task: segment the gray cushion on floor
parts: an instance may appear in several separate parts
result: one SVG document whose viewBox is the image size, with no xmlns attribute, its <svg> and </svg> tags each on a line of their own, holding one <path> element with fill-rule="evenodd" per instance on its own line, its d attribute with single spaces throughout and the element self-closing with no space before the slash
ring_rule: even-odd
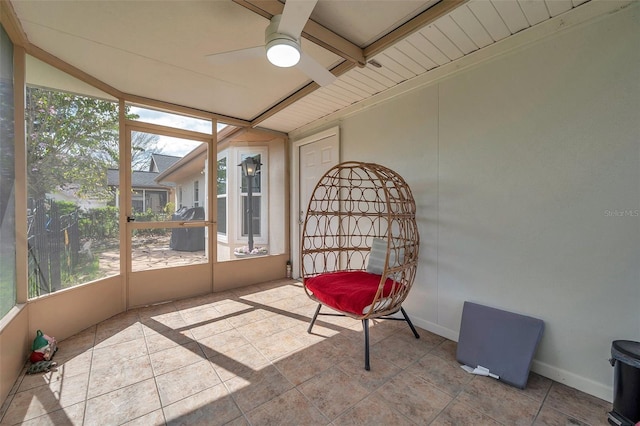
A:
<svg viewBox="0 0 640 426">
<path fill-rule="evenodd" d="M 490 372 L 499 376 L 501 381 L 522 389 L 526 386 L 532 360 L 543 333 L 544 324 L 542 320 L 470 302 L 464 302 L 457 353 L 457 360 L 463 364 L 475 367 L 479 365 L 488 368 Z"/>
</svg>

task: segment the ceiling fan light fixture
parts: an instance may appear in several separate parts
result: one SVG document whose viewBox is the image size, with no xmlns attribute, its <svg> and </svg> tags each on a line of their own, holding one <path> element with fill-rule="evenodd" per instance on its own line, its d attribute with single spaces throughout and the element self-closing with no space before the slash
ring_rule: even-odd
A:
<svg viewBox="0 0 640 426">
<path fill-rule="evenodd" d="M 280 67 L 291 67 L 295 65 L 299 62 L 301 54 L 299 45 L 297 41 L 286 38 L 275 38 L 266 44 L 267 59 L 274 65 Z"/>
</svg>

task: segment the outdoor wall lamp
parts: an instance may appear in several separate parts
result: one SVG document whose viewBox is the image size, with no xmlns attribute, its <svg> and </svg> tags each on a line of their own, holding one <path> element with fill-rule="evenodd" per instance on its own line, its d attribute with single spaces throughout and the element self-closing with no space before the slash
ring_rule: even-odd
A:
<svg viewBox="0 0 640 426">
<path fill-rule="evenodd" d="M 238 166 L 242 167 L 243 174 L 247 179 L 247 205 L 246 218 L 248 238 L 248 248 L 250 253 L 252 252 L 254 247 L 253 234 L 253 210 L 252 205 L 253 179 L 260 169 L 261 164 L 255 157 L 249 156 L 244 159 Z"/>
<path fill-rule="evenodd" d="M 254 177 L 259 170 L 261 165 L 254 157 L 246 157 L 238 166 L 242 167 L 242 172 L 245 177 Z"/>
</svg>

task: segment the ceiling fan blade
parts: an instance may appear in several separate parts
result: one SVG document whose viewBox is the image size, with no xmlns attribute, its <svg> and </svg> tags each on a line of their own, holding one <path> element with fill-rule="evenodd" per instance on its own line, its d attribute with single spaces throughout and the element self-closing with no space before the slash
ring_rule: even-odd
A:
<svg viewBox="0 0 640 426">
<path fill-rule="evenodd" d="M 277 32 L 289 35 L 297 39 L 299 39 L 303 29 L 307 22 L 318 0 L 287 0 L 285 5 Z"/>
<path fill-rule="evenodd" d="M 299 68 L 321 86 L 326 86 L 332 83 L 336 80 L 336 76 L 329 71 L 325 68 L 318 62 L 310 56 L 302 52 L 301 57 L 299 62 L 296 66 Z"/>
<path fill-rule="evenodd" d="M 264 57 L 265 53 L 265 46 L 257 46 L 254 47 L 230 51 L 213 54 L 206 56 L 207 61 L 213 64 L 219 65 L 223 65 L 248 59 L 252 59 L 258 57 Z"/>
</svg>

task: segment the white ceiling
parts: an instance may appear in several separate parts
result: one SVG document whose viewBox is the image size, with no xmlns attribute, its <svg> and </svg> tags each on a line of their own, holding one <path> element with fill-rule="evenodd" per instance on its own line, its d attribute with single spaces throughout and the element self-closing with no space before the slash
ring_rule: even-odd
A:
<svg viewBox="0 0 640 426">
<path fill-rule="evenodd" d="M 311 82 L 308 77 L 296 68 L 283 69 L 274 67 L 264 58 L 249 59 L 223 65 L 207 62 L 206 55 L 262 45 L 268 19 L 230 0 L 198 1 L 176 0 L 172 1 L 42 0 L 13 0 L 12 4 L 29 42 L 122 92 L 163 101 L 253 122 L 257 126 L 288 132 L 458 59 L 577 7 L 587 0 L 471 0 L 386 49 L 366 59 L 374 59 L 383 67 L 355 67 L 343 74 L 332 84 L 314 91 L 280 110 L 272 108 Z M 366 48 L 386 34 L 432 6 L 436 0 L 320 0 L 310 18 L 362 48 Z M 343 58 L 303 38 L 302 49 L 329 69 L 344 62 Z"/>
</svg>

